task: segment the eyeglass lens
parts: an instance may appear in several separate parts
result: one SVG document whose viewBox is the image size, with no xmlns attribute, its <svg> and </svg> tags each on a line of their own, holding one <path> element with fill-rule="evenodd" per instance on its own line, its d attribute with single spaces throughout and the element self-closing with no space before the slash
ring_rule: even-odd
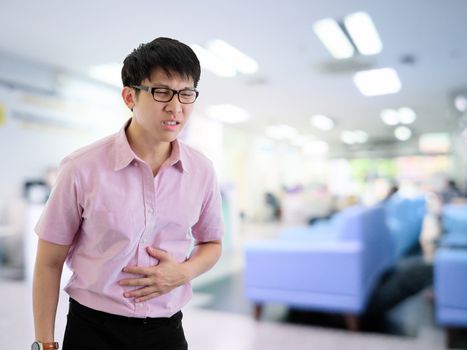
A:
<svg viewBox="0 0 467 350">
<path fill-rule="evenodd" d="M 153 91 L 153 96 L 156 101 L 163 102 L 168 102 L 172 100 L 174 93 L 178 95 L 179 102 L 184 103 L 192 103 L 196 100 L 197 96 L 196 91 L 190 90 L 188 89 L 177 92 L 173 90 L 164 88 L 155 88 Z"/>
</svg>

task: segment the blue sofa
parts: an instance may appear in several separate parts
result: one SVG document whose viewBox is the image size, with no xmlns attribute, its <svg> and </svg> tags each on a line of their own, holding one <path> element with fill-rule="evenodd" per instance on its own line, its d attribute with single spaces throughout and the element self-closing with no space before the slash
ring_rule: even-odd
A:
<svg viewBox="0 0 467 350">
<path fill-rule="evenodd" d="M 371 207 L 356 206 L 346 209 L 328 222 L 322 222 L 310 227 L 288 229 L 279 235 L 279 239 L 267 241 L 251 241 L 246 246 L 246 255 L 245 282 L 247 298 L 255 304 L 255 318 L 260 318 L 262 306 L 267 303 L 279 303 L 302 309 L 307 309 L 345 314 L 348 328 L 354 330 L 358 329 L 358 315 L 362 314 L 372 290 L 383 272 L 393 264 L 395 255 L 393 241 L 386 223 L 386 214 L 384 204 Z"/>
<path fill-rule="evenodd" d="M 441 222 L 442 220 L 443 236 L 441 237 L 440 246 L 448 248 L 460 248 L 464 247 L 467 248 L 467 204 L 448 204 L 443 207 Z"/>
<path fill-rule="evenodd" d="M 395 261 L 417 250 L 419 243 L 419 238 L 422 227 L 423 219 L 426 212 L 426 201 L 424 196 L 420 196 L 412 198 L 404 198 L 395 193 L 386 203 L 386 218 L 391 237 L 394 243 L 395 250 L 394 248 Z"/>
<path fill-rule="evenodd" d="M 434 267 L 436 307 L 436 318 L 439 324 L 446 327 L 462 327 L 467 328 L 467 249 L 462 249 L 440 248 L 436 254 Z"/>
<path fill-rule="evenodd" d="M 448 330 L 448 338 L 447 336 L 448 347 L 452 346 L 454 342 L 454 329 L 459 328 L 467 328 L 467 204 L 453 204 L 444 206 L 442 216 L 443 232 L 443 236 L 440 242 L 441 247 L 437 250 L 434 261 L 434 279 L 435 301 L 435 311 L 437 323 Z"/>
</svg>

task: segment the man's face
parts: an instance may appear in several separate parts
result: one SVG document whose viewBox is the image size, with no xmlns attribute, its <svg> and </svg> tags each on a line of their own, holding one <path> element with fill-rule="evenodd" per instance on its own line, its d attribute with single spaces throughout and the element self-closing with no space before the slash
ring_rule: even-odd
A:
<svg viewBox="0 0 467 350">
<path fill-rule="evenodd" d="M 159 142 L 170 142 L 176 139 L 187 121 L 193 109 L 194 104 L 181 104 L 178 98 L 178 95 L 174 95 L 171 101 L 167 102 L 159 102 L 154 100 L 152 94 L 145 91 L 139 91 L 133 109 L 135 122 L 144 134 L 151 136 L 154 141 Z M 151 75 L 150 79 L 143 80 L 140 85 L 151 87 L 169 88 L 174 90 L 193 89 L 194 84 L 192 79 L 183 78 L 177 74 L 171 74 L 169 77 L 163 70 L 157 69 Z"/>
</svg>

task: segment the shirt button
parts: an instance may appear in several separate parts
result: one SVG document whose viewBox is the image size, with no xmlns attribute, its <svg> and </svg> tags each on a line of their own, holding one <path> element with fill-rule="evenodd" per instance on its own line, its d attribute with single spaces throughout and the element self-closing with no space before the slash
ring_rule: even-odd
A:
<svg viewBox="0 0 467 350">
<path fill-rule="evenodd" d="M 133 164 L 135 167 L 138 167 L 138 162 L 134 161 Z"/>
<path fill-rule="evenodd" d="M 148 208 L 147 211 L 148 213 L 152 214 L 153 213 L 153 209 L 152 208 Z"/>
</svg>

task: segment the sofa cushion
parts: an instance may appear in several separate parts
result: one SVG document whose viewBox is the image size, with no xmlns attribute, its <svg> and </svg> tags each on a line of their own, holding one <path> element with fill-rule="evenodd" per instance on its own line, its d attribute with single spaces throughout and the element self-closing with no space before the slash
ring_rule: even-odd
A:
<svg viewBox="0 0 467 350">
<path fill-rule="evenodd" d="M 397 195 L 393 195 L 386 203 L 386 218 L 388 227 L 394 243 L 394 258 L 397 260 L 407 254 L 418 245 L 423 220 L 426 208 L 426 202 L 424 197 L 406 198 Z"/>
<path fill-rule="evenodd" d="M 437 252 L 435 258 L 434 280 L 436 301 L 436 316 L 438 323 L 442 325 L 461 326 L 467 327 L 467 249 L 458 249 L 440 248 Z"/>
<path fill-rule="evenodd" d="M 448 204 L 443 207 L 442 218 L 442 223 L 444 232 L 449 233 L 453 232 L 460 233 L 464 233 L 467 237 L 467 204 Z"/>
</svg>

